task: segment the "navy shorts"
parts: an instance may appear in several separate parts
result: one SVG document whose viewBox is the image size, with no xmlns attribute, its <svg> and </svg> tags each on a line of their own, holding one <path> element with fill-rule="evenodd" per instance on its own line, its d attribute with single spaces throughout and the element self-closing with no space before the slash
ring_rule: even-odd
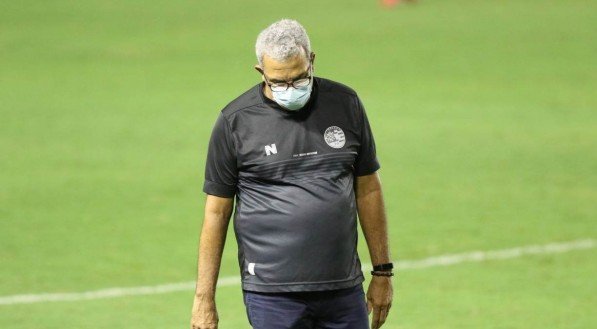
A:
<svg viewBox="0 0 597 329">
<path fill-rule="evenodd" d="M 358 284 L 354 287 L 327 291 L 268 293 L 243 290 L 243 297 L 249 322 L 254 329 L 369 329 L 368 316 L 365 296 L 362 284 Z"/>
</svg>

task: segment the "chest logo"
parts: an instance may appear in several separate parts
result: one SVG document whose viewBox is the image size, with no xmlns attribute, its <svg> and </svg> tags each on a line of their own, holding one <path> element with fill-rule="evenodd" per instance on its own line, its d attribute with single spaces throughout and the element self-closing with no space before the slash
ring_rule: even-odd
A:
<svg viewBox="0 0 597 329">
<path fill-rule="evenodd" d="M 324 135 L 324 139 L 329 146 L 333 148 L 341 148 L 345 145 L 345 141 L 346 141 L 345 135 L 342 129 L 336 126 L 330 126 L 325 130 Z"/>
<path fill-rule="evenodd" d="M 268 156 L 272 154 L 277 154 L 277 149 L 275 144 L 270 144 L 272 145 L 266 145 L 265 148 L 266 156 Z"/>
</svg>

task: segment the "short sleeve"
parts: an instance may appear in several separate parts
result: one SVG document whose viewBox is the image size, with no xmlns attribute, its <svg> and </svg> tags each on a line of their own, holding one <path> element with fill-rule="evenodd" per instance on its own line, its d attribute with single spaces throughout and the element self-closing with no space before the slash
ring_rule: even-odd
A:
<svg viewBox="0 0 597 329">
<path fill-rule="evenodd" d="M 235 147 L 231 130 L 225 117 L 221 113 L 217 119 L 212 131 L 209 143 L 205 169 L 205 179 L 203 187 L 203 191 L 208 194 L 223 197 L 234 197 L 237 187 L 237 178 L 238 172 L 237 167 Z"/>
<path fill-rule="evenodd" d="M 357 157 L 355 161 L 354 170 L 355 176 L 362 176 L 372 174 L 380 168 L 380 165 L 376 155 L 376 148 L 374 139 L 366 113 L 361 101 L 357 96 L 357 105 L 360 118 L 360 129 L 361 133 L 360 138 L 360 145 Z"/>
</svg>

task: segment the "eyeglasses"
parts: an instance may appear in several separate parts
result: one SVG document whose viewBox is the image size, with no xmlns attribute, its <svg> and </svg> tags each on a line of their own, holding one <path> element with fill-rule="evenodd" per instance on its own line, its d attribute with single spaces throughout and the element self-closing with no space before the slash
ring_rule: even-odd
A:
<svg viewBox="0 0 597 329">
<path fill-rule="evenodd" d="M 266 75 L 262 73 L 265 79 L 266 84 L 270 87 L 272 91 L 285 91 L 291 86 L 296 89 L 308 86 L 311 82 L 312 74 L 310 74 L 306 77 L 293 80 L 289 82 L 270 82 Z M 312 66 L 310 62 L 307 72 L 311 72 Z"/>
</svg>

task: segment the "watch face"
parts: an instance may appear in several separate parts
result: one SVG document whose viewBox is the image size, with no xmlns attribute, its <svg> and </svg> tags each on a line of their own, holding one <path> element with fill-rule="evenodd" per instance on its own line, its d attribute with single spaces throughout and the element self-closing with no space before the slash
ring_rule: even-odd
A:
<svg viewBox="0 0 597 329">
<path fill-rule="evenodd" d="M 393 267 L 393 263 L 385 263 L 387 264 L 382 264 L 374 266 L 373 268 L 376 270 L 381 270 L 392 269 Z"/>
</svg>

